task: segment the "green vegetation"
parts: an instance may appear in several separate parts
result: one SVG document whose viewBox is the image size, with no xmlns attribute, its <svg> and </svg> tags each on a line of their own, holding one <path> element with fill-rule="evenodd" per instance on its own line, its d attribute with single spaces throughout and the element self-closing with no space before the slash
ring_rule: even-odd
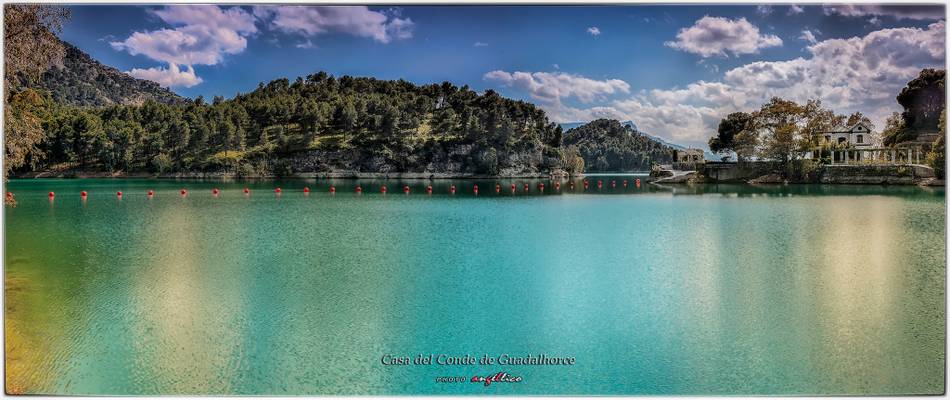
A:
<svg viewBox="0 0 950 400">
<path fill-rule="evenodd" d="M 751 113 L 739 112 L 730 114 L 720 122 L 717 135 L 709 139 L 710 150 L 718 153 L 735 152 L 740 162 L 754 157 L 776 161 L 786 165 L 793 161 L 801 159 L 803 155 L 832 147 L 825 139 L 823 133 L 842 125 L 850 127 L 861 121 L 873 130 L 873 126 L 868 118 L 858 111 L 849 116 L 837 115 L 831 110 L 823 107 L 819 100 L 811 100 L 801 104 L 774 96 L 770 101 Z"/>
<path fill-rule="evenodd" d="M 627 125 L 623 125 L 617 120 L 599 119 L 569 130 L 565 133 L 564 142 L 570 152 L 577 152 L 583 160 L 579 166 L 588 172 L 619 171 L 649 171 L 653 163 L 670 163 L 673 158 L 673 149 L 645 136 Z"/>
<path fill-rule="evenodd" d="M 895 120 L 893 126 L 889 123 L 884 136 L 884 144 L 889 146 L 915 140 L 920 133 L 929 133 L 937 131 L 940 118 L 946 102 L 945 85 L 945 70 L 923 69 L 918 77 L 912 80 L 908 84 L 897 96 L 897 101 L 904 109 L 899 121 Z"/>
<path fill-rule="evenodd" d="M 154 83 L 133 78 L 98 62 L 54 35 L 66 17 L 65 9 L 45 6 L 7 5 L 6 20 L 8 54 L 38 53 L 44 62 L 29 58 L 16 60 L 7 70 L 7 123 L 4 128 L 7 144 L 7 165 L 12 172 L 53 171 L 69 174 L 97 172 L 180 174 L 221 172 L 242 176 L 285 175 L 301 172 L 402 172 L 495 175 L 527 175 L 551 173 L 580 173 L 586 169 L 611 170 L 642 170 L 655 161 L 668 161 L 672 150 L 613 121 L 599 121 L 578 129 L 564 145 L 561 128 L 550 122 L 543 111 L 530 103 L 503 98 L 491 90 L 482 94 L 449 83 L 418 85 L 403 80 L 391 81 L 345 76 L 337 78 L 322 71 L 297 80 L 277 79 L 231 99 L 183 99 Z"/>
<path fill-rule="evenodd" d="M 67 168 L 80 171 L 111 171 L 164 173 L 221 171 L 242 174 L 286 174 L 303 171 L 426 172 L 497 174 L 504 172 L 535 173 L 562 170 L 573 172 L 577 164 L 571 153 L 561 148 L 561 129 L 547 120 L 546 113 L 529 103 L 507 99 L 490 90 L 480 95 L 466 87 L 458 88 L 448 83 L 420 86 L 404 81 L 386 81 L 345 76 L 338 79 L 322 72 L 291 82 L 284 78 L 260 85 L 255 91 L 226 100 L 218 96 L 209 104 L 200 98 L 179 104 L 164 104 L 150 99 L 139 105 L 117 105 L 95 108 L 56 105 L 50 98 L 44 104 L 55 104 L 42 112 L 44 139 L 30 155 L 30 169 Z"/>
</svg>

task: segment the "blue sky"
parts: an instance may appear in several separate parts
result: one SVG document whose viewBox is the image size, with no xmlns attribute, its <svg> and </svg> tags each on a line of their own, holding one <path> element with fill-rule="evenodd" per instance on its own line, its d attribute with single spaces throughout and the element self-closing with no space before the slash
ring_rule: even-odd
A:
<svg viewBox="0 0 950 400">
<path fill-rule="evenodd" d="M 294 78 L 322 70 L 335 75 L 371 76 L 384 79 L 405 79 L 418 83 L 449 81 L 478 90 L 494 89 L 507 96 L 531 101 L 543 107 L 556 122 L 584 121 L 599 117 L 633 119 L 644 130 L 682 144 L 701 146 L 714 131 L 719 118 L 732 111 L 754 109 L 773 94 L 801 101 L 816 97 L 839 113 L 862 111 L 883 127 L 883 118 L 899 107 L 893 99 L 899 89 L 923 67 L 944 67 L 944 6 L 804 5 L 663 6 L 655 5 L 607 6 L 467 6 L 344 7 L 175 5 L 167 6 L 82 6 L 72 6 L 72 17 L 61 36 L 104 63 L 141 78 L 155 80 L 186 97 L 222 95 L 226 97 L 255 89 L 259 83 L 282 77 Z"/>
</svg>

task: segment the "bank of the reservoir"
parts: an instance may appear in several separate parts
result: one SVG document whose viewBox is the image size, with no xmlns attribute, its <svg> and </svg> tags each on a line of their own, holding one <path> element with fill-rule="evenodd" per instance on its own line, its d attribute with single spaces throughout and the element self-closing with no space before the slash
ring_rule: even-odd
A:
<svg viewBox="0 0 950 400">
<path fill-rule="evenodd" d="M 742 162 L 707 162 L 698 166 L 695 171 L 667 171 L 654 174 L 658 183 L 681 183 L 694 182 L 717 183 L 749 183 L 756 184 L 779 183 L 798 183 L 898 185 L 929 185 L 944 186 L 944 181 L 935 177 L 934 170 L 929 166 L 914 164 L 824 164 L 803 160 L 786 164 L 764 161 Z"/>
</svg>

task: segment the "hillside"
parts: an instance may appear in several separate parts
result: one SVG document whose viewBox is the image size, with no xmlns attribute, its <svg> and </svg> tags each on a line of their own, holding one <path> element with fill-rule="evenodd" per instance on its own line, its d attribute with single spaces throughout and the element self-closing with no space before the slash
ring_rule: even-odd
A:
<svg viewBox="0 0 950 400">
<path fill-rule="evenodd" d="M 169 104 L 183 103 L 185 99 L 151 81 L 134 78 L 115 68 L 101 64 L 79 49 L 66 42 L 61 42 L 65 49 L 65 56 L 62 64 L 50 67 L 42 76 L 39 82 L 29 82 L 27 78 L 21 77 L 17 81 L 19 87 L 32 87 L 48 91 L 56 102 L 67 105 L 78 106 L 138 105 L 148 100 Z"/>
<path fill-rule="evenodd" d="M 584 160 L 586 172 L 649 171 L 653 162 L 660 163 L 667 163 L 673 160 L 673 148 L 639 132 L 630 124 L 622 123 L 616 120 L 600 119 L 569 130 L 564 135 L 564 144 L 568 146 L 576 146 Z"/>
<path fill-rule="evenodd" d="M 449 83 L 418 85 L 403 80 L 393 81 L 347 76 L 337 77 L 321 72 L 293 80 L 277 79 L 231 99 L 215 97 L 210 104 L 201 99 L 170 105 L 147 100 L 144 104 L 90 108 L 62 107 L 43 121 L 47 137 L 34 161 L 33 170 L 16 172 L 27 175 L 38 170 L 74 174 L 105 172 L 179 174 L 221 173 L 245 176 L 277 176 L 304 173 L 411 173 L 457 176 L 480 175 L 529 176 L 582 170 L 580 155 L 561 147 L 561 129 L 549 121 L 544 111 L 530 103 L 507 99 L 490 90 L 480 94 L 464 86 L 460 88 Z"/>
</svg>

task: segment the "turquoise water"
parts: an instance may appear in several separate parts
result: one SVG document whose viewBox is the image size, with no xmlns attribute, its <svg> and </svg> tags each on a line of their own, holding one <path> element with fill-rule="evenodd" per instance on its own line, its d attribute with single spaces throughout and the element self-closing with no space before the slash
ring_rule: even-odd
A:
<svg viewBox="0 0 950 400">
<path fill-rule="evenodd" d="M 943 189 L 864 186 L 634 186 L 635 176 L 596 177 L 586 192 L 579 180 L 572 192 L 566 182 L 557 193 L 549 180 L 542 195 L 535 181 L 501 181 L 502 194 L 495 194 L 495 181 L 435 181 L 431 197 L 425 194 L 426 181 L 319 180 L 235 182 L 120 180 L 13 180 L 7 185 L 19 204 L 5 209 L 5 277 L 6 386 L 8 393 L 87 394 L 874 394 L 943 393 L 945 352 L 945 194 Z M 575 365 L 382 365 L 386 354 L 413 359 L 419 354 L 575 357 Z M 521 378 L 521 382 L 471 383 L 467 379 L 501 372 Z M 465 376 L 464 383 L 437 383 L 442 376 Z"/>
</svg>

